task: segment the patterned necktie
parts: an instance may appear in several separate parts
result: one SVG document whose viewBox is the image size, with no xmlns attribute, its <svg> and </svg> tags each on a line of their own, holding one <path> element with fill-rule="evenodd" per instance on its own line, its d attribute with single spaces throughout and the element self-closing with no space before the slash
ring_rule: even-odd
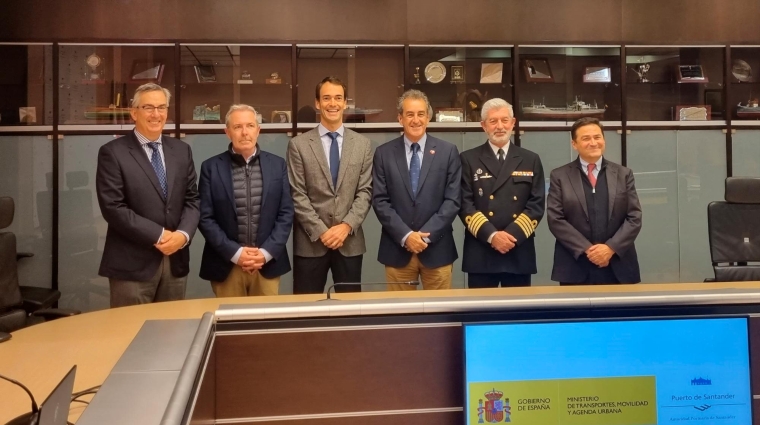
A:
<svg viewBox="0 0 760 425">
<path fill-rule="evenodd" d="M 597 182 L 597 178 L 594 176 L 593 172 L 597 165 L 593 163 L 589 163 L 588 166 L 588 178 L 592 186 L 592 188 L 595 188 Z"/>
<path fill-rule="evenodd" d="M 420 147 L 417 143 L 412 143 L 412 154 L 409 167 L 410 179 L 413 195 L 416 198 L 420 174 L 420 160 L 418 154 Z"/>
<path fill-rule="evenodd" d="M 505 151 L 504 153 L 503 149 L 499 148 L 497 152 L 498 160 L 502 166 L 505 160 Z"/>
<path fill-rule="evenodd" d="M 337 139 L 340 133 L 334 132 L 329 132 L 327 133 L 331 140 L 329 159 L 330 171 L 332 178 L 334 189 L 337 185 L 337 182 L 340 163 L 340 159 L 338 141 Z"/>
<path fill-rule="evenodd" d="M 168 198 L 167 197 L 167 178 L 165 169 L 162 161 L 161 156 L 159 151 L 161 144 L 157 142 L 151 142 L 146 144 L 152 149 L 151 164 L 156 174 L 162 189 L 164 199 Z"/>
</svg>

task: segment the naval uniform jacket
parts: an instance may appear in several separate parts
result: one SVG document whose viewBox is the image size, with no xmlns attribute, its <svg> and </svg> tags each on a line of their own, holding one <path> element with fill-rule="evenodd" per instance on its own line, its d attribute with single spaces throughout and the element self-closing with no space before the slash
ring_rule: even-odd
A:
<svg viewBox="0 0 760 425">
<path fill-rule="evenodd" d="M 538 155 L 513 144 L 509 146 L 506 159 L 501 166 L 490 145 L 487 143 L 461 153 L 462 171 L 462 206 L 459 214 L 466 227 L 462 271 L 470 273 L 498 273 L 533 274 L 537 273 L 534 239 L 534 231 L 543 216 L 545 207 L 545 184 L 542 164 Z M 517 239 L 516 246 L 505 254 L 500 254 L 487 241 L 491 234 L 502 229 Z"/>
</svg>

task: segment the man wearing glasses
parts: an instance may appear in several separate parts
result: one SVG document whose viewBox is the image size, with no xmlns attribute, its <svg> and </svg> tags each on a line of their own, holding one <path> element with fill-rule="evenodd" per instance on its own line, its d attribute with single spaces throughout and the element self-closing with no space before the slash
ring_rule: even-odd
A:
<svg viewBox="0 0 760 425">
<path fill-rule="evenodd" d="M 189 270 L 189 244 L 199 223 L 199 198 L 196 182 L 196 175 L 190 146 L 181 141 L 161 134 L 168 115 L 168 107 L 171 95 L 168 90 L 156 84 L 148 83 L 137 88 L 132 101 L 131 116 L 135 122 L 135 130 L 102 146 L 99 151 L 96 178 L 97 195 L 103 217 L 108 224 L 106 240 L 99 271 L 100 275 L 109 278 L 111 307 L 116 307 L 162 301 L 183 299 Z"/>
</svg>

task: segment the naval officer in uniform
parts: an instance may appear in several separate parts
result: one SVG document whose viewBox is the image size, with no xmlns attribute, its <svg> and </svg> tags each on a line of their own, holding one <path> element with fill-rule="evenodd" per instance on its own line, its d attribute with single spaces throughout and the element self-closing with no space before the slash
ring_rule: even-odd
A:
<svg viewBox="0 0 760 425">
<path fill-rule="evenodd" d="M 482 145 L 461 153 L 462 169 L 462 202 L 460 217 L 466 226 L 463 261 L 463 271 L 468 273 L 468 287 L 473 288 L 530 286 L 531 275 L 537 272 L 534 238 L 534 232 L 545 211 L 545 184 L 542 164 L 537 154 L 509 143 L 515 121 L 512 105 L 502 99 L 495 98 L 485 102 L 481 110 L 481 124 L 489 139 Z"/>
</svg>

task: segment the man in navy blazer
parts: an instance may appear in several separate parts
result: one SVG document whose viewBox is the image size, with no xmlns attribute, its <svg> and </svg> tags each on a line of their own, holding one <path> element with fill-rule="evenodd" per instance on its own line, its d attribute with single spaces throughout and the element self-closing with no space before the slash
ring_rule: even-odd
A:
<svg viewBox="0 0 760 425">
<path fill-rule="evenodd" d="M 225 132 L 231 141 L 228 150 L 203 162 L 199 182 L 201 205 L 199 228 L 206 240 L 201 263 L 200 277 L 211 281 L 212 288 L 218 297 L 258 295 L 278 295 L 280 276 L 291 270 L 286 244 L 292 227 L 294 212 L 285 160 L 275 155 L 262 151 L 257 145 L 257 138 L 260 130 L 254 107 L 242 105 L 232 105 L 225 118 L 226 126 Z"/>
<path fill-rule="evenodd" d="M 455 145 L 425 134 L 431 111 L 429 102 L 425 94 L 417 90 L 409 90 L 400 97 L 398 104 L 399 120 L 404 130 L 404 135 L 377 148 L 373 160 L 373 206 L 382 228 L 378 257 L 378 261 L 386 266 L 386 281 L 396 283 L 388 285 L 390 290 L 416 289 L 401 282 L 417 281 L 420 277 L 424 289 L 448 289 L 451 285 L 452 265 L 458 256 L 454 241 L 452 224 L 460 209 L 461 164 L 458 152 Z"/>
</svg>

